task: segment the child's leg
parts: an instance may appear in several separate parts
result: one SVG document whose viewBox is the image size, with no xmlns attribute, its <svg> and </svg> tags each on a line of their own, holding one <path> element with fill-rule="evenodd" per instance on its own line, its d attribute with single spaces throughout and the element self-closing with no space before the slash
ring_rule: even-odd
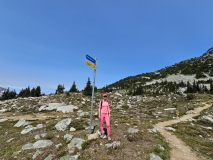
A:
<svg viewBox="0 0 213 160">
<path fill-rule="evenodd" d="M 105 118 L 107 129 L 107 133 L 109 137 L 110 135 L 110 117 L 107 113 L 105 116 Z"/>
</svg>

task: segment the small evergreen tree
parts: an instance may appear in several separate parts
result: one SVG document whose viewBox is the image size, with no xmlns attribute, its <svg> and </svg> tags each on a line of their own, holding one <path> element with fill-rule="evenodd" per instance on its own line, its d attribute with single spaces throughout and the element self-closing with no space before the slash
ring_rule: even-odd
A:
<svg viewBox="0 0 213 160">
<path fill-rule="evenodd" d="M 78 92 L 78 89 L 76 87 L 75 81 L 74 81 L 69 91 L 70 92 Z"/>
<path fill-rule="evenodd" d="M 40 86 L 37 86 L 35 90 L 35 97 L 40 97 L 41 95 L 41 90 Z"/>
<path fill-rule="evenodd" d="M 86 85 L 86 86 L 83 91 L 83 94 L 86 95 L 91 96 L 92 94 L 92 88 L 90 80 L 90 79 L 89 77 Z"/>
<path fill-rule="evenodd" d="M 64 85 L 59 84 L 57 87 L 56 94 L 60 94 L 64 93 L 64 88 L 65 90 Z"/>
<path fill-rule="evenodd" d="M 36 91 L 34 87 L 33 87 L 30 93 L 31 98 L 32 97 L 35 97 L 35 93 Z"/>
<path fill-rule="evenodd" d="M 16 97 L 17 94 L 15 90 L 11 91 L 10 91 L 9 87 L 7 90 L 3 92 L 1 99 L 1 100 L 5 100 L 17 98 Z"/>
</svg>

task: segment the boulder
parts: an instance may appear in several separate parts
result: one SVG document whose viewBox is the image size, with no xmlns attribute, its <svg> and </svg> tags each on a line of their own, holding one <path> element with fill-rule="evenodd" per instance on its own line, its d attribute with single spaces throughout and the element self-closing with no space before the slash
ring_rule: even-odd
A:
<svg viewBox="0 0 213 160">
<path fill-rule="evenodd" d="M 104 145 L 108 148 L 114 148 L 115 149 L 120 146 L 121 142 L 120 144 L 120 141 L 114 141 L 114 142 L 107 144 Z"/>
<path fill-rule="evenodd" d="M 71 132 L 75 132 L 77 130 L 75 128 L 71 127 L 70 130 Z"/>
<path fill-rule="evenodd" d="M 213 118 L 212 118 L 208 116 L 203 116 L 202 118 L 209 121 L 209 122 L 213 123 Z"/>
<path fill-rule="evenodd" d="M 60 160 L 78 160 L 79 155 L 78 157 L 78 155 L 73 156 L 68 155 L 61 157 Z"/>
<path fill-rule="evenodd" d="M 39 111 L 48 110 L 48 111 L 57 110 L 57 108 L 62 106 L 65 104 L 63 103 L 49 103 L 48 105 L 44 105 L 39 108 Z"/>
<path fill-rule="evenodd" d="M 140 131 L 138 129 L 130 128 L 128 129 L 128 133 L 132 134 L 137 133 Z"/>
<path fill-rule="evenodd" d="M 150 155 L 150 160 L 163 160 L 163 159 L 159 157 L 159 156 L 152 153 Z"/>
<path fill-rule="evenodd" d="M 79 149 L 80 150 L 83 148 L 81 146 L 82 144 L 85 140 L 78 138 L 73 138 L 69 144 L 68 145 L 69 150 L 70 149 L 75 147 Z"/>
<path fill-rule="evenodd" d="M 32 123 L 23 119 L 21 119 L 13 126 L 15 127 L 19 127 L 26 126 Z"/>
<path fill-rule="evenodd" d="M 39 140 L 33 144 L 33 147 L 36 148 L 34 149 L 45 148 L 52 145 L 54 143 L 50 140 Z"/>
<path fill-rule="evenodd" d="M 34 149 L 33 143 L 29 143 L 25 144 L 23 147 L 22 145 L 22 150 L 27 150 Z"/>
<path fill-rule="evenodd" d="M 163 110 L 168 111 L 176 110 L 176 108 L 167 108 Z"/>
<path fill-rule="evenodd" d="M 60 112 L 67 113 L 73 112 L 74 109 L 78 109 L 78 107 L 77 106 L 69 105 L 65 105 L 67 106 L 62 106 L 58 107 L 56 111 Z"/>
<path fill-rule="evenodd" d="M 9 110 L 5 109 L 1 109 L 0 112 L 1 113 L 7 112 Z"/>
<path fill-rule="evenodd" d="M 9 119 L 0 119 L 0 122 L 4 122 L 8 120 Z"/>
<path fill-rule="evenodd" d="M 71 142 L 71 141 L 73 137 L 74 136 L 70 134 L 66 134 L 65 136 L 64 134 L 64 139 L 66 142 L 67 143 Z"/>
<path fill-rule="evenodd" d="M 43 160 L 52 160 L 53 159 L 53 155 L 51 154 L 49 154 L 48 157 L 47 157 Z"/>
<path fill-rule="evenodd" d="M 91 134 L 88 136 L 88 140 L 95 140 L 99 138 L 99 134 L 97 133 L 93 133 L 95 134 Z"/>
<path fill-rule="evenodd" d="M 171 127 L 164 127 L 164 129 L 170 131 L 174 131 L 175 132 L 177 130 Z"/>
<path fill-rule="evenodd" d="M 34 154 L 32 158 L 34 159 L 38 156 L 42 154 L 44 151 L 41 151 L 37 150 L 35 154 Z"/>
<path fill-rule="evenodd" d="M 90 114 L 87 112 L 83 112 L 78 115 L 81 117 L 86 116 Z"/>
<path fill-rule="evenodd" d="M 65 131 L 72 121 L 72 119 L 71 118 L 67 118 L 59 122 L 55 125 L 56 129 L 60 131 Z"/>
</svg>

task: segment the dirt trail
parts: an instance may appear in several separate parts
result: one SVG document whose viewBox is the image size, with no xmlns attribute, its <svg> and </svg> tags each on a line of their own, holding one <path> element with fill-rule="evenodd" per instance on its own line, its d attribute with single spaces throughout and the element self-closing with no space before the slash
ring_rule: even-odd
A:
<svg viewBox="0 0 213 160">
<path fill-rule="evenodd" d="M 171 148 L 170 157 L 171 160 L 206 160 L 206 158 L 198 156 L 195 152 L 192 151 L 190 147 L 186 145 L 183 141 L 179 139 L 174 135 L 170 132 L 165 130 L 164 127 L 170 125 L 185 121 L 189 120 L 188 119 L 199 115 L 201 111 L 210 107 L 212 106 L 210 105 L 205 104 L 205 105 L 206 106 L 197 108 L 194 110 L 194 114 L 189 114 L 182 117 L 178 120 L 173 120 L 162 122 L 159 123 L 155 125 L 155 127 L 160 134 L 164 137 L 169 144 Z"/>
<path fill-rule="evenodd" d="M 54 118 L 54 116 L 48 116 L 44 113 L 37 114 L 33 114 L 19 115 L 14 115 L 2 113 L 0 114 L 0 118 L 4 118 L 14 121 L 22 119 L 29 120 L 42 120 Z"/>
</svg>

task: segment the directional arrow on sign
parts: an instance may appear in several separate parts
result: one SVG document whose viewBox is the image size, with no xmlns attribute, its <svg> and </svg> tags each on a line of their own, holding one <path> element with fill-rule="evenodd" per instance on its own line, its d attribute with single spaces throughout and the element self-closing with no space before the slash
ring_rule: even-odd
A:
<svg viewBox="0 0 213 160">
<path fill-rule="evenodd" d="M 86 65 L 87 65 L 92 68 L 95 69 L 96 69 L 96 65 L 87 60 L 85 61 Z"/>
</svg>

